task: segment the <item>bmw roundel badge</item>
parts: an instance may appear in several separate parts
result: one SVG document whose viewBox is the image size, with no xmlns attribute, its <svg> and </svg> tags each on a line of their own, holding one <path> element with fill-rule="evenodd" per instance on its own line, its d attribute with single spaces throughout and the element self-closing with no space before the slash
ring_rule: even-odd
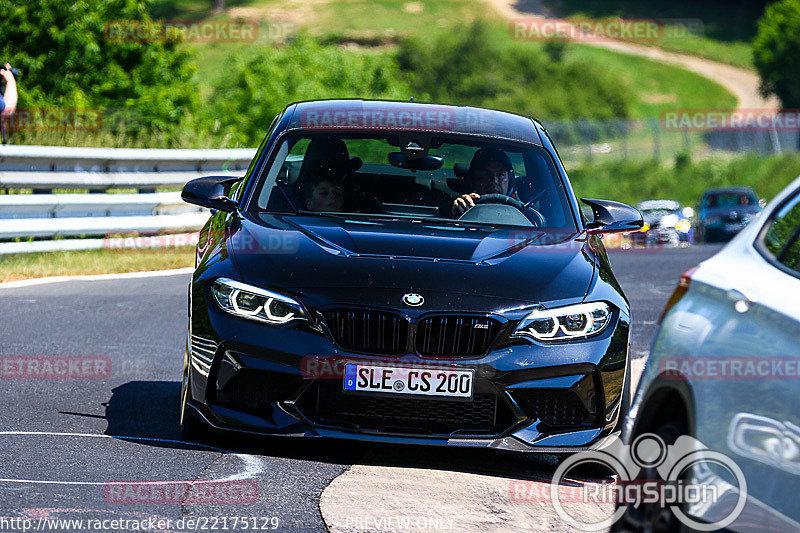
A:
<svg viewBox="0 0 800 533">
<path fill-rule="evenodd" d="M 408 293 L 403 296 L 403 302 L 410 306 L 420 306 L 424 303 L 424 299 L 421 295 L 414 293 Z"/>
</svg>

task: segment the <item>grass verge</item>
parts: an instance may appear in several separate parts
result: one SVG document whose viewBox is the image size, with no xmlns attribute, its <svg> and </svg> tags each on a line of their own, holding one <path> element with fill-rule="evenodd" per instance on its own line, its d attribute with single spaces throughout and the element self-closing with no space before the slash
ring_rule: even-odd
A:
<svg viewBox="0 0 800 533">
<path fill-rule="evenodd" d="M 67 251 L 0 255 L 0 282 L 55 276 L 82 275 L 133 272 L 173 269 L 192 266 L 194 261 L 194 246 L 165 249 L 111 250 L 103 249 L 95 250 Z"/>
</svg>

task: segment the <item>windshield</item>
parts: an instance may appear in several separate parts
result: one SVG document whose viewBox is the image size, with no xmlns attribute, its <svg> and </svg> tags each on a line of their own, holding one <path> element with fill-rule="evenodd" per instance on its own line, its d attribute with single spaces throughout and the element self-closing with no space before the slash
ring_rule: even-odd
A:
<svg viewBox="0 0 800 533">
<path fill-rule="evenodd" d="M 747 206 L 753 206 L 757 204 L 758 200 L 750 194 L 746 193 L 730 192 L 732 193 L 720 193 L 707 196 L 704 203 L 704 207 L 715 208 L 721 208 Z"/>
<path fill-rule="evenodd" d="M 286 136 L 278 147 L 274 160 L 256 190 L 257 207 L 262 211 L 329 215 L 335 213 L 416 218 L 437 218 L 484 224 L 542 227 L 572 231 L 576 229 L 565 190 L 549 155 L 539 147 L 505 145 L 438 136 L 397 133 L 382 136 L 301 134 Z M 470 195 L 459 209 L 457 200 L 465 195 Z"/>
<path fill-rule="evenodd" d="M 643 209 L 640 211 L 644 214 L 652 216 L 665 216 L 671 214 L 680 214 L 682 210 L 678 209 L 665 209 Z"/>
</svg>

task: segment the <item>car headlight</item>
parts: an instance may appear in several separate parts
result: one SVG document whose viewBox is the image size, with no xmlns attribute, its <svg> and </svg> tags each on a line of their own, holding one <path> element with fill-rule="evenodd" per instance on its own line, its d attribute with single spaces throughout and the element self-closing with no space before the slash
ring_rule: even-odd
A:
<svg viewBox="0 0 800 533">
<path fill-rule="evenodd" d="M 691 229 L 691 223 L 689 220 L 685 219 L 681 219 L 680 221 L 675 224 L 675 229 L 682 233 L 688 233 Z"/>
<path fill-rule="evenodd" d="M 672 228 L 677 226 L 676 225 L 679 221 L 679 217 L 674 214 L 670 214 L 664 216 L 661 220 L 661 227 L 668 227 Z"/>
<path fill-rule="evenodd" d="M 300 303 L 288 296 L 226 278 L 217 278 L 212 285 L 212 293 L 219 306 L 226 312 L 242 317 L 263 322 L 274 325 L 280 325 L 295 320 L 307 320 L 307 315 Z"/>
<path fill-rule="evenodd" d="M 603 302 L 592 302 L 550 309 L 541 309 L 533 311 L 522 320 L 514 332 L 513 336 L 520 337 L 526 337 L 541 341 L 567 340 L 584 338 L 600 333 L 611 320 L 611 306 Z"/>
</svg>

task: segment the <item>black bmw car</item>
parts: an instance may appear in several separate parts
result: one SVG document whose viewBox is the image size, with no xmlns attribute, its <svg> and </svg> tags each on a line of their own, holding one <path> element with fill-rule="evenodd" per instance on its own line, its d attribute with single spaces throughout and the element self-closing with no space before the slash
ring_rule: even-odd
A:
<svg viewBox="0 0 800 533">
<path fill-rule="evenodd" d="M 190 181 L 183 190 L 184 200 L 213 209 L 197 248 L 197 265 L 189 291 L 189 322 L 183 380 L 181 427 L 185 436 L 195 438 L 209 429 L 297 437 L 320 437 L 564 453 L 600 446 L 606 436 L 617 433 L 630 399 L 629 341 L 630 307 L 612 272 L 603 246 L 602 233 L 637 230 L 643 223 L 637 210 L 616 202 L 584 199 L 595 219 L 585 220 L 556 150 L 544 128 L 531 118 L 494 110 L 404 102 L 331 100 L 292 103 L 274 120 L 244 177 L 212 176 Z"/>
</svg>

